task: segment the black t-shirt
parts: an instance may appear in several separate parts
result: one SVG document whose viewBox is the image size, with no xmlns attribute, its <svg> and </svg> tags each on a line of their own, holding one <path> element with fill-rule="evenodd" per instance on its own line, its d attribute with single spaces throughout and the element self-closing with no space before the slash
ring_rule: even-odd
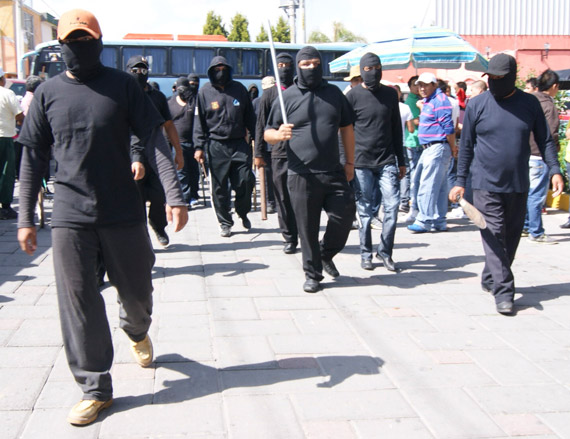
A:
<svg viewBox="0 0 570 439">
<path fill-rule="evenodd" d="M 528 163 L 531 151 L 529 142 L 530 134 L 533 133 L 541 154 L 550 169 L 550 174 L 560 173 L 556 149 L 540 104 L 534 95 L 517 90 L 513 96 L 497 101 L 489 91 L 470 99 L 466 107 L 459 151 L 457 171 L 457 185 L 464 187 L 467 176 L 471 170 L 473 189 L 502 193 L 523 193 L 529 190 L 529 170 Z"/>
<path fill-rule="evenodd" d="M 164 120 L 165 121 L 172 120 L 172 118 L 168 103 L 168 102 L 165 96 L 161 91 L 157 90 L 151 86 L 146 86 L 148 87 L 146 91 L 147 96 L 149 96 L 152 102 Z"/>
<path fill-rule="evenodd" d="M 241 83 L 232 80 L 222 89 L 215 87 L 210 83 L 206 83 L 199 91 L 198 98 L 198 119 L 195 124 L 194 133 L 195 148 L 203 149 L 209 139 L 219 140 L 246 139 L 246 127 L 251 137 L 255 137 L 255 130 L 256 116 L 247 90 Z"/>
<path fill-rule="evenodd" d="M 288 123 L 294 124 L 292 137 L 287 150 L 288 172 L 294 174 L 320 173 L 331 172 L 342 170 L 339 157 L 338 131 L 340 127 L 345 127 L 352 124 L 354 120 L 354 113 L 349 103 L 338 87 L 329 84 L 323 80 L 322 85 L 314 90 L 310 90 L 299 88 L 296 83 L 283 92 L 284 105 L 287 115 Z M 266 129 L 278 129 L 283 122 L 279 101 L 275 99 L 267 122 Z"/>
<path fill-rule="evenodd" d="M 269 147 L 263 138 L 266 125 L 271 109 L 273 102 L 278 99 L 278 94 L 277 85 L 276 85 L 264 91 L 259 102 L 259 107 L 257 111 L 256 136 L 255 151 L 255 157 L 262 157 L 265 151 L 271 150 L 271 157 L 278 158 L 287 158 L 287 147 L 288 141 L 279 142 Z"/>
<path fill-rule="evenodd" d="M 182 107 L 177 101 L 176 96 L 172 96 L 168 101 L 168 105 L 172 118 L 174 124 L 178 133 L 181 143 L 193 145 L 193 134 L 194 118 L 196 110 L 196 97 L 194 97 Z"/>
<path fill-rule="evenodd" d="M 402 131 L 397 92 L 393 89 L 382 84 L 379 89 L 374 92 L 361 86 L 353 87 L 346 96 L 355 113 L 354 131 L 355 135 L 355 151 L 354 166 L 360 168 L 374 168 L 389 164 L 396 164 L 396 158 L 399 166 L 405 166 L 402 143 Z"/>
<path fill-rule="evenodd" d="M 49 80 L 37 90 L 20 134 L 20 142 L 27 147 L 48 150 L 53 144 L 53 152 L 56 163 L 54 208 L 52 219 L 52 227 L 95 226 L 109 226 L 145 222 L 145 216 L 142 202 L 131 172 L 130 147 L 130 131 L 145 139 L 153 129 L 164 122 L 139 85 L 128 73 L 105 67 L 101 73 L 86 83 L 82 83 L 67 77 L 65 72 Z"/>
</svg>

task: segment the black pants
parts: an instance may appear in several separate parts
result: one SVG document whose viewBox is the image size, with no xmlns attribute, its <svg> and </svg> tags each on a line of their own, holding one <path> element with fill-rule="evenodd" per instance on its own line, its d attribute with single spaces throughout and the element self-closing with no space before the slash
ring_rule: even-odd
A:
<svg viewBox="0 0 570 439">
<path fill-rule="evenodd" d="M 199 181 L 200 175 L 199 164 L 194 158 L 195 149 L 190 144 L 182 144 L 182 148 L 184 160 L 184 167 L 180 170 L 177 171 L 183 193 L 184 199 L 188 204 L 191 199 L 199 200 Z"/>
<path fill-rule="evenodd" d="M 150 201 L 150 206 L 148 212 L 148 222 L 154 231 L 164 232 L 167 222 L 165 207 L 166 199 L 163 187 L 158 176 L 149 166 L 145 166 L 145 177 L 141 180 L 137 181 L 137 185 L 141 194 L 141 198 L 145 204 L 145 213 L 146 211 L 146 201 Z"/>
<path fill-rule="evenodd" d="M 288 169 L 287 162 L 287 158 L 279 158 L 273 157 L 271 162 L 272 166 L 272 173 L 276 204 L 280 229 L 283 237 L 286 243 L 291 243 L 297 245 L 298 241 L 298 234 L 296 222 L 287 186 L 287 173 Z"/>
<path fill-rule="evenodd" d="M 215 211 L 220 224 L 231 227 L 234 223 L 230 212 L 231 198 L 230 186 L 235 193 L 235 201 L 234 205 L 236 213 L 243 218 L 251 211 L 251 199 L 255 178 L 252 171 L 252 152 L 250 147 L 242 138 L 223 141 L 211 140 L 208 147 L 208 158 L 210 167 L 212 198 Z"/>
<path fill-rule="evenodd" d="M 263 153 L 263 158 L 266 163 L 265 172 L 265 181 L 266 191 L 267 205 L 273 207 L 275 210 L 276 206 L 276 202 L 275 197 L 273 180 L 272 159 L 271 154 L 268 150 Z"/>
<path fill-rule="evenodd" d="M 141 341 L 146 335 L 151 324 L 152 302 L 152 269 L 155 259 L 145 223 L 126 227 L 86 228 L 53 228 L 52 233 L 53 256 L 63 340 L 69 366 L 76 381 L 84 393 L 83 399 L 106 400 L 113 396 L 110 372 L 113 358 L 113 344 L 105 308 L 105 303 L 97 285 L 96 268 L 98 256 L 102 256 L 111 284 L 117 288 L 120 306 L 120 326 L 132 341 Z"/>
<path fill-rule="evenodd" d="M 288 188 L 301 242 L 303 268 L 307 279 L 322 280 L 322 260 L 330 261 L 339 252 L 344 248 L 350 231 L 356 208 L 355 207 L 354 194 L 349 185 L 343 172 L 335 173 L 307 174 L 288 174 Z M 328 216 L 328 220 L 324 236 L 319 245 L 319 237 L 320 217 L 323 208 Z"/>
<path fill-rule="evenodd" d="M 473 196 L 474 206 L 482 212 L 487 224 L 487 228 L 480 231 L 485 255 L 485 264 L 482 274 L 482 284 L 492 289 L 496 303 L 513 299 L 515 291 L 514 276 L 511 270 L 511 266 L 514 260 L 524 223 L 526 208 L 527 193 L 497 193 L 480 190 L 473 190 Z"/>
</svg>

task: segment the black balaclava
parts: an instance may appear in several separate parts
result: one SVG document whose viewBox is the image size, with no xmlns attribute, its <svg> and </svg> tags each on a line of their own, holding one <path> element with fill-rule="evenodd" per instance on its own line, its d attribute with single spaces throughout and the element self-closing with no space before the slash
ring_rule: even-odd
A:
<svg viewBox="0 0 570 439">
<path fill-rule="evenodd" d="M 256 85 L 255 84 L 251 84 L 248 90 L 248 93 L 249 95 L 251 102 L 259 96 L 259 91 Z"/>
<path fill-rule="evenodd" d="M 489 62 L 487 74 L 493 74 L 498 76 L 503 75 L 505 76 L 500 79 L 488 79 L 490 93 L 498 100 L 503 99 L 514 91 L 516 87 L 515 85 L 517 70 L 517 66 L 515 58 L 507 54 L 497 54 Z"/>
<path fill-rule="evenodd" d="M 311 46 L 306 46 L 299 51 L 296 57 L 298 84 L 299 88 L 310 89 L 315 89 L 321 85 L 323 72 L 321 56 L 317 49 Z M 302 69 L 298 66 L 300 61 L 318 58 L 321 62 L 318 67 L 307 69 Z"/>
<path fill-rule="evenodd" d="M 200 80 L 199 76 L 196 74 L 189 74 L 187 78 L 189 82 L 195 82 L 195 84 L 189 84 L 189 87 L 191 91 L 195 94 L 196 94 L 199 88 L 199 84 Z"/>
<path fill-rule="evenodd" d="M 61 53 L 68 70 L 78 79 L 83 82 L 95 76 L 103 69 L 103 65 L 100 60 L 100 56 L 103 49 L 102 39 L 94 39 L 82 42 L 74 42 L 65 44 L 61 44 Z"/>
<path fill-rule="evenodd" d="M 181 77 L 175 82 L 176 91 L 178 95 L 184 102 L 188 102 L 192 97 L 193 94 L 190 88 L 189 80 L 185 77 Z"/>
<path fill-rule="evenodd" d="M 373 69 L 369 71 L 365 71 L 363 67 L 371 67 L 382 66 L 379 57 L 375 54 L 368 52 L 361 57 L 360 62 L 360 73 L 364 83 L 366 87 L 372 91 L 377 91 L 380 87 L 380 81 L 382 77 L 382 70 Z"/>
<path fill-rule="evenodd" d="M 509 71 L 503 78 L 499 79 L 494 79 L 488 78 L 489 90 L 492 95 L 498 100 L 502 99 L 510 94 L 515 89 L 516 75 L 516 68 L 515 71 Z"/>
<path fill-rule="evenodd" d="M 215 56 L 212 60 L 208 69 L 208 76 L 212 85 L 217 86 L 221 86 L 223 87 L 232 80 L 232 76 L 231 67 L 228 63 L 225 57 L 221 56 Z M 225 70 L 217 71 L 216 72 L 215 67 L 221 65 L 227 66 Z"/>
<path fill-rule="evenodd" d="M 287 88 L 293 84 L 294 72 L 293 59 L 291 55 L 287 53 L 280 53 L 276 58 L 277 63 L 281 62 L 290 64 L 289 66 L 280 68 L 278 69 L 278 73 L 281 85 L 286 88 Z"/>
</svg>

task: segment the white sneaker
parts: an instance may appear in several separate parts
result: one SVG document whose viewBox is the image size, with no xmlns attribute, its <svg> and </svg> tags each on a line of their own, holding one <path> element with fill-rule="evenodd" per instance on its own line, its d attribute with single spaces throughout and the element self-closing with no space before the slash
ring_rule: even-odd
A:
<svg viewBox="0 0 570 439">
<path fill-rule="evenodd" d="M 558 241 L 554 240 L 545 234 L 543 234 L 537 237 L 533 237 L 532 235 L 528 235 L 528 238 L 527 238 L 530 242 L 544 244 L 550 245 L 554 244 L 558 244 Z"/>
<path fill-rule="evenodd" d="M 452 209 L 450 213 L 448 214 L 448 218 L 459 219 L 463 219 L 467 218 L 462 208 L 461 207 L 457 207 L 457 208 Z"/>
<path fill-rule="evenodd" d="M 404 217 L 404 221 L 407 222 L 412 223 L 414 222 L 419 211 L 412 209 L 411 209 L 409 213 Z"/>
</svg>

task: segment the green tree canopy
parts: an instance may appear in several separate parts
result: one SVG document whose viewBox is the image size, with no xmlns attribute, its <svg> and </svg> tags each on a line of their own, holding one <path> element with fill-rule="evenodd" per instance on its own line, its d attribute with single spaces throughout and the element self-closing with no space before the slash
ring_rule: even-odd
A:
<svg viewBox="0 0 570 439">
<path fill-rule="evenodd" d="M 272 36 L 274 41 L 278 42 L 289 43 L 291 42 L 291 38 L 289 25 L 285 19 L 281 16 L 275 26 L 271 26 Z"/>
<path fill-rule="evenodd" d="M 244 16 L 239 13 L 237 13 L 233 18 L 231 22 L 231 31 L 228 37 L 228 41 L 250 42 L 250 35 L 248 29 L 248 20 Z"/>
<path fill-rule="evenodd" d="M 206 22 L 203 28 L 203 35 L 222 35 L 228 38 L 228 33 L 222 23 L 221 16 L 215 14 L 214 11 L 209 11 L 207 15 Z"/>
<path fill-rule="evenodd" d="M 324 43 L 331 42 L 330 38 L 326 35 L 323 33 L 319 31 L 314 31 L 309 35 L 308 42 L 311 43 Z"/>
<path fill-rule="evenodd" d="M 261 28 L 259 33 L 256 38 L 256 42 L 264 42 L 269 41 L 269 38 L 267 33 L 263 25 L 261 25 Z"/>
<path fill-rule="evenodd" d="M 347 29 L 342 23 L 338 22 L 333 22 L 333 42 L 361 42 L 366 43 L 366 40 L 362 37 L 355 34 Z"/>
</svg>

